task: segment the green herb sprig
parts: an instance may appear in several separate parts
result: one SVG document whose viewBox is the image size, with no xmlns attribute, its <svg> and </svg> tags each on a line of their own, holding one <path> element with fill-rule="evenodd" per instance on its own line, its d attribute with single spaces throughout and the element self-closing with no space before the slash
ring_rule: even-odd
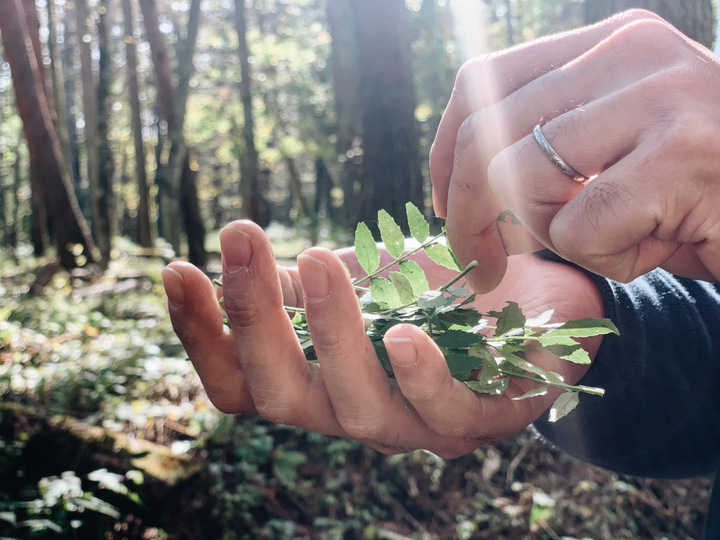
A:
<svg viewBox="0 0 720 540">
<path fill-rule="evenodd" d="M 478 394 L 501 395 L 507 390 L 511 376 L 535 382 L 536 386 L 514 400 L 528 399 L 546 394 L 550 386 L 564 390 L 549 410 L 549 421 L 554 422 L 564 417 L 578 405 L 580 392 L 602 397 L 604 390 L 600 388 L 567 384 L 559 374 L 542 368 L 526 360 L 528 350 L 545 349 L 562 359 L 579 364 L 589 364 L 592 360 L 577 340 L 581 338 L 619 332 L 610 320 L 602 318 L 587 318 L 559 324 L 551 322 L 553 309 L 528 320 L 516 302 L 511 301 L 500 311 L 478 312 L 472 305 L 476 297 L 457 283 L 478 264 L 475 260 L 462 269 L 444 240 L 445 232 L 430 237 L 430 224 L 413 204 L 407 202 L 406 209 L 408 227 L 417 245 L 410 244 L 393 218 L 384 209 L 378 213 L 378 226 L 384 247 L 393 259 L 390 263 L 380 267 L 380 251 L 374 237 L 365 223 L 360 223 L 356 229 L 354 246 L 357 260 L 367 275 L 354 281 L 366 326 L 366 332 L 383 367 L 390 377 L 394 375 L 383 340 L 384 335 L 394 325 L 407 323 L 419 326 L 433 339 L 444 355 L 452 375 Z M 421 251 L 436 263 L 459 273 L 454 278 L 437 289 L 431 290 L 424 271 L 411 257 Z M 294 313 L 292 323 L 307 359 L 311 361 L 316 359 L 304 309 L 287 307 L 288 311 Z"/>
</svg>

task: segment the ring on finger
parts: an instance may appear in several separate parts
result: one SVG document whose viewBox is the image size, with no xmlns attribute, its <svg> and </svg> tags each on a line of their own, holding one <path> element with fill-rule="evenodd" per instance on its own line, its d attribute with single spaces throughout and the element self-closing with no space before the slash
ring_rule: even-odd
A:
<svg viewBox="0 0 720 540">
<path fill-rule="evenodd" d="M 589 178 L 580 173 L 571 166 L 559 155 L 546 139 L 539 123 L 534 128 L 532 133 L 535 140 L 542 151 L 555 166 L 564 174 L 576 182 L 583 183 Z"/>
</svg>

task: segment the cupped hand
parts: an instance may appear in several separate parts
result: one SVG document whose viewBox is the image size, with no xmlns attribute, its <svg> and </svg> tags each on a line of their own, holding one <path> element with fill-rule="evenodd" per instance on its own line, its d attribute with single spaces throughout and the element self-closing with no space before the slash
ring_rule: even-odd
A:
<svg viewBox="0 0 720 540">
<path fill-rule="evenodd" d="M 413 325 L 398 325 L 386 333 L 385 343 L 397 379 L 388 379 L 366 334 L 359 306 L 346 266 L 357 276 L 361 271 L 351 249 L 336 253 L 313 247 L 299 256 L 297 269 L 277 268 L 271 247 L 261 228 L 249 221 L 236 221 L 225 227 L 220 236 L 223 264 L 222 309 L 209 280 L 201 271 L 186 263 L 172 262 L 163 272 L 172 324 L 215 407 L 227 413 L 258 413 L 272 422 L 287 424 L 326 434 L 358 439 L 383 452 L 394 453 L 423 448 L 447 458 L 470 452 L 488 440 L 500 438 L 525 427 L 549 407 L 556 393 L 517 402 L 509 399 L 528 390 L 529 381 L 515 381 L 504 396 L 479 396 L 451 377 L 441 352 L 424 332 Z M 497 289 L 476 302 L 479 311 L 503 308 L 507 300 L 517 301 L 528 316 L 555 308 L 557 321 L 603 315 L 600 294 L 588 276 L 571 267 L 525 255 L 511 258 L 505 278 Z M 307 362 L 284 306 L 304 306 L 318 362 Z M 570 364 L 544 352 L 532 351 L 527 359 L 562 374 L 570 384 L 579 380 L 587 367 Z M 431 287 L 438 287 L 453 277 L 453 273 L 421 257 L 417 261 L 425 268 Z M 584 344 L 593 356 L 601 338 L 592 338 Z M 223 325 L 223 309 L 231 326 Z"/>
<path fill-rule="evenodd" d="M 462 66 L 432 149 L 430 165 L 436 214 L 447 218 L 448 239 L 462 263 L 484 253 L 481 270 L 470 279 L 478 291 L 490 290 L 499 283 L 506 268 L 506 255 L 536 249 L 539 243 L 587 269 L 619 281 L 628 281 L 658 266 L 687 277 L 720 281 L 720 59 L 652 13 L 634 9 L 587 28 L 549 37 L 471 61 Z M 590 181 L 577 182 L 560 172 L 541 151 L 531 133 L 537 123 L 559 156 Z"/>
</svg>

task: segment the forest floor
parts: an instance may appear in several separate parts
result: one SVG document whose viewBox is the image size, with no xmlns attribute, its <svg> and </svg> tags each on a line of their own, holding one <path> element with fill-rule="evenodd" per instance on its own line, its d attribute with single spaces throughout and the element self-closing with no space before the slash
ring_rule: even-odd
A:
<svg viewBox="0 0 720 540">
<path fill-rule="evenodd" d="M 219 414 L 208 401 L 171 328 L 160 281 L 163 259 L 144 256 L 139 248 L 119 239 L 110 271 L 92 283 L 58 273 L 40 296 L 28 292 L 35 275 L 44 262 L 22 253 L 0 255 L 0 538 L 157 539 L 472 539 L 699 539 L 712 479 L 650 480 L 617 475 L 579 462 L 551 448 L 527 430 L 456 460 L 444 460 L 424 451 L 386 457 L 358 443 L 270 424 L 257 417 L 235 417 Z M 283 258 L 290 259 L 306 245 L 277 228 L 272 239 Z"/>
</svg>

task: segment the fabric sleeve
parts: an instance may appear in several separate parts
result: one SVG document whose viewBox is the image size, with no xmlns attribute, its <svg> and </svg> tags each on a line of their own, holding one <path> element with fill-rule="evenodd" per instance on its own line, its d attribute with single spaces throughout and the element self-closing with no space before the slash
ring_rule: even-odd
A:
<svg viewBox="0 0 720 540">
<path fill-rule="evenodd" d="M 550 442 L 577 458 L 614 471 L 646 477 L 686 477 L 713 473 L 720 457 L 720 285 L 682 278 L 661 270 L 656 270 L 628 284 L 623 284 L 590 274 L 602 293 L 606 314 L 618 327 L 620 335 L 605 336 L 595 360 L 580 383 L 605 388 L 604 397 L 581 395 L 577 409 L 556 423 L 548 423 L 546 414 L 533 424 L 537 431 Z"/>
</svg>

